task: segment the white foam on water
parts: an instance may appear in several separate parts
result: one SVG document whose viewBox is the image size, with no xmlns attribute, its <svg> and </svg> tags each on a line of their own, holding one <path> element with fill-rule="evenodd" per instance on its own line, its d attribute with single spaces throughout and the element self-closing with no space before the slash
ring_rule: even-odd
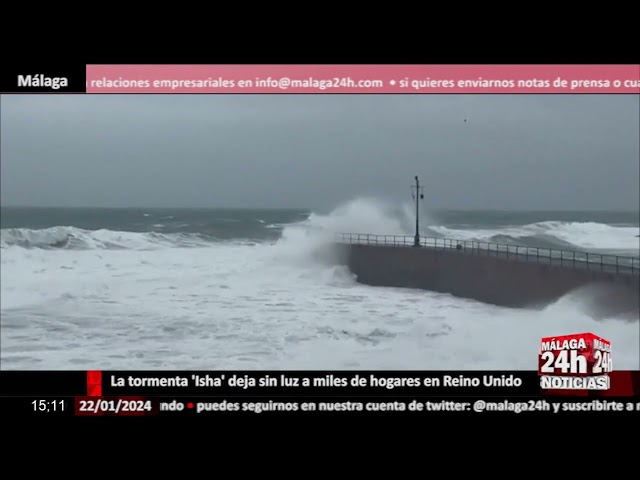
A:
<svg viewBox="0 0 640 480">
<path fill-rule="evenodd" d="M 616 369 L 638 369 L 638 323 L 613 318 L 596 321 L 580 310 L 579 299 L 569 296 L 539 312 L 502 308 L 422 290 L 373 287 L 357 284 L 349 271 L 331 256 L 334 233 L 348 231 L 405 233 L 410 227 L 405 218 L 391 215 L 383 204 L 358 199 L 328 215 L 313 215 L 302 224 L 286 226 L 276 244 L 247 244 L 196 242 L 183 246 L 173 238 L 121 232 L 74 232 L 104 242 L 88 249 L 44 249 L 3 246 L 0 285 L 2 369 L 512 369 L 535 370 L 541 337 L 590 331 L 611 341 L 614 348 L 614 364 Z M 127 248 L 102 248 L 107 240 Z"/>
<path fill-rule="evenodd" d="M 543 235 L 556 238 L 580 248 L 589 249 L 624 250 L 640 250 L 639 228 L 630 226 L 614 226 L 591 222 L 575 222 L 547 221 L 527 225 L 492 229 L 456 229 L 435 225 L 428 228 L 446 237 L 467 240 L 489 241 L 493 236 L 502 235 L 517 238 L 527 237 L 535 235 Z"/>
</svg>

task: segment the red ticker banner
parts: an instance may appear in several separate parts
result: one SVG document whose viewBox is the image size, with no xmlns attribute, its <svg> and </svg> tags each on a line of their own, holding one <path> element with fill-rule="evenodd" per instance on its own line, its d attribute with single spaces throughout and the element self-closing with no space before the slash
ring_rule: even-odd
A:
<svg viewBox="0 0 640 480">
<path fill-rule="evenodd" d="M 358 94 L 385 93 L 389 94 L 462 93 L 592 93 L 640 93 L 640 65 L 86 65 L 86 93 L 287 93 L 292 94 L 345 93 Z"/>
</svg>

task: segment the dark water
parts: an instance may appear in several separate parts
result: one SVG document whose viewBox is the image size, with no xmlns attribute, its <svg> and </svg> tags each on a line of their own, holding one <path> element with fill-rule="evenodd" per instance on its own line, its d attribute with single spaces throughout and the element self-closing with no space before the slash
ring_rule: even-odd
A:
<svg viewBox="0 0 640 480">
<path fill-rule="evenodd" d="M 259 240 L 279 237 L 282 225 L 303 221 L 309 216 L 309 210 L 190 209 L 120 209 L 70 208 L 38 208 L 4 207 L 1 209 L 0 224 L 2 229 L 27 229 L 38 230 L 56 227 L 73 227 L 85 230 L 103 230 L 134 232 L 147 232 L 196 234 L 205 238 L 225 240 L 237 238 Z"/>
<path fill-rule="evenodd" d="M 124 209 L 3 207 L 0 211 L 3 247 L 14 245 L 25 247 L 64 248 L 86 247 L 86 236 L 98 231 L 121 232 L 134 232 L 176 240 L 179 246 L 189 246 L 185 243 L 192 240 L 219 241 L 239 239 L 257 242 L 274 241 L 281 237 L 284 226 L 303 222 L 314 227 L 314 212 L 306 209 L 163 209 L 138 208 Z M 640 247 L 640 216 L 639 212 L 567 211 L 520 211 L 423 211 L 421 217 L 421 234 L 427 236 L 477 240 L 503 244 L 585 251 L 594 251 L 636 256 Z M 359 216 L 357 211 L 351 213 L 353 222 L 347 219 L 334 226 L 341 233 L 351 233 Z M 405 234 L 412 234 L 413 222 L 404 213 Z M 380 224 L 369 225 L 370 231 L 357 233 L 381 233 Z M 127 248 L 112 243 L 102 242 L 103 248 Z M 334 214 L 324 212 L 325 218 Z M 69 238 L 78 240 L 70 243 Z M 398 210 L 398 217 L 404 216 Z"/>
<path fill-rule="evenodd" d="M 166 232 L 185 232 L 240 236 L 263 230 L 262 225 L 286 224 L 306 219 L 312 211 L 307 209 L 158 209 L 142 208 L 120 209 L 96 208 L 55 208 L 1 207 L 0 212 L 0 228 L 20 228 L 41 229 L 59 226 L 70 226 L 90 230 L 106 229 L 139 232 L 153 231 L 159 223 Z M 551 221 L 584 223 L 590 222 L 616 226 L 640 226 L 640 212 L 604 211 L 435 211 L 426 213 L 427 218 L 436 224 L 454 228 L 480 228 L 524 225 Z"/>
</svg>

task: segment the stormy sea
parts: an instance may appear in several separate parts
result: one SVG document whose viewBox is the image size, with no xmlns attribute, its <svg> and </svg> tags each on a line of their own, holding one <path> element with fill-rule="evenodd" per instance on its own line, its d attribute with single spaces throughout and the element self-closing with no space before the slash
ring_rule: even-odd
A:
<svg viewBox="0 0 640 480">
<path fill-rule="evenodd" d="M 414 235 L 415 222 L 411 205 L 391 205 L 371 199 L 356 199 L 328 212 L 303 209 L 126 209 L 2 207 L 1 211 L 0 268 L 1 369 L 6 370 L 35 369 L 201 369 L 493 369 L 534 370 L 541 337 L 591 331 L 610 340 L 615 348 L 615 369 L 638 369 L 639 347 L 639 322 L 618 318 L 593 319 L 581 308 L 582 298 L 570 294 L 542 310 L 510 309 L 424 290 L 363 286 L 332 251 L 338 233 Z M 639 212 L 564 212 L 424 211 L 420 217 L 422 236 L 593 252 L 638 257 L 640 248 Z"/>
</svg>

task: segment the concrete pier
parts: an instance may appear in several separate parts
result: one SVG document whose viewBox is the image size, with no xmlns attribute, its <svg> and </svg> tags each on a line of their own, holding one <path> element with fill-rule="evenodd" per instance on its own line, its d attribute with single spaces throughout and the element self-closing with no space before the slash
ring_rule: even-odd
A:
<svg viewBox="0 0 640 480">
<path fill-rule="evenodd" d="M 640 313 L 640 259 L 630 257 L 619 257 L 587 253 L 444 239 L 421 239 L 421 247 L 413 247 L 413 237 L 354 234 L 341 234 L 338 241 L 344 249 L 346 263 L 359 282 L 370 285 L 415 288 L 445 293 L 507 307 L 541 308 L 572 292 L 581 293 L 581 301 L 593 316 L 623 316 L 636 321 Z"/>
</svg>

